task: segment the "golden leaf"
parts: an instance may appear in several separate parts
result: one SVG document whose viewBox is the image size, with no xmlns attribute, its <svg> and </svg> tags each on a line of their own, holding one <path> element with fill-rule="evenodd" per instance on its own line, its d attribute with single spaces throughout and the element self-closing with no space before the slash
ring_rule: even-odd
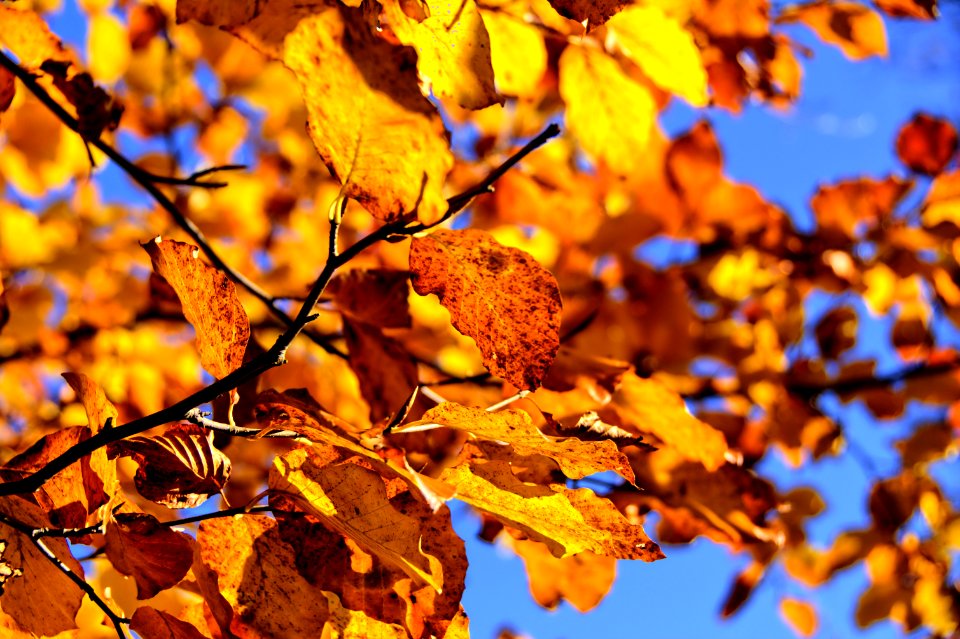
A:
<svg viewBox="0 0 960 639">
<path fill-rule="evenodd" d="M 421 295 L 435 294 L 450 313 L 453 326 L 462 333 L 474 339 L 483 354 L 484 365 L 493 373 L 521 389 L 535 389 L 541 384 L 559 349 L 559 331 L 561 304 L 558 286 L 553 275 L 522 251 L 501 246 L 484 231 L 476 230 L 451 231 L 443 229 L 412 240 L 409 260 L 414 290 Z"/>
<path fill-rule="evenodd" d="M 584 149 L 593 157 L 604 161 L 611 170 L 620 175 L 629 175 L 637 168 L 655 122 L 656 107 L 649 90 L 629 77 L 615 60 L 602 52 L 586 46 L 568 45 L 559 59 L 560 92 L 566 105 L 565 119 L 570 129 Z M 630 126 L 622 126 L 629 121 Z"/>
<path fill-rule="evenodd" d="M 326 525 L 352 539 L 384 561 L 400 569 L 419 582 L 430 585 L 439 592 L 443 589 L 443 568 L 439 559 L 421 551 L 423 523 L 396 510 L 390 503 L 383 479 L 376 472 L 350 462 L 324 465 L 325 459 L 307 449 L 296 449 L 275 458 L 269 478 L 269 486 L 273 490 L 299 497 L 298 503 L 309 513 L 320 518 Z"/>
<path fill-rule="evenodd" d="M 153 598 L 158 592 L 173 587 L 181 581 L 193 564 L 193 551 L 190 537 L 164 526 L 152 515 L 137 513 L 122 513 L 106 523 L 105 542 L 106 555 L 118 572 L 133 577 L 137 587 L 137 598 L 141 600 Z"/>
<path fill-rule="evenodd" d="M 644 74 L 660 87 L 679 96 L 695 107 L 707 106 L 707 76 L 698 50 L 690 33 L 684 29 L 679 22 L 667 15 L 659 7 L 633 5 L 612 17 L 606 25 L 614 45 L 643 70 Z"/>
<path fill-rule="evenodd" d="M 501 11 L 481 10 L 481 14 L 489 36 L 490 44 L 490 54 L 497 90 L 503 94 L 513 96 L 529 96 L 534 95 L 547 69 L 547 52 L 543 37 L 537 28 L 524 22 L 520 17 L 508 15 Z"/>
<path fill-rule="evenodd" d="M 0 42 L 14 52 L 22 65 L 32 69 L 38 68 L 42 62 L 49 59 L 69 61 L 73 61 L 73 56 L 65 49 L 60 41 L 50 30 L 43 18 L 37 13 L 28 9 L 19 9 L 5 3 L 0 5 Z"/>
<path fill-rule="evenodd" d="M 323 637 L 335 637 L 339 639 L 367 639 L 371 638 L 382 639 L 405 639 L 409 636 L 402 626 L 386 623 L 369 617 L 362 612 L 350 610 L 344 608 L 337 594 L 329 591 L 321 591 L 328 603 L 329 617 L 323 628 Z"/>
<path fill-rule="evenodd" d="M 163 241 L 158 236 L 154 241 L 141 245 L 150 257 L 155 271 L 171 285 L 182 303 L 184 315 L 196 331 L 198 349 L 203 367 L 216 378 L 222 378 L 237 369 L 241 364 L 250 334 L 249 320 L 236 292 L 236 287 L 225 274 L 201 261 L 198 248 L 188 244 L 172 240 Z"/>
<path fill-rule="evenodd" d="M 653 379 L 643 379 L 632 373 L 627 373 L 614 397 L 613 405 L 623 421 L 622 426 L 627 429 L 653 435 L 685 459 L 701 462 L 706 469 L 715 471 L 724 464 L 728 448 L 722 433 L 689 413 L 681 397 L 662 383 Z"/>
<path fill-rule="evenodd" d="M 472 465 L 462 464 L 444 471 L 438 479 L 456 488 L 456 498 L 494 516 L 505 524 L 523 531 L 533 539 L 545 543 L 555 557 L 565 557 L 586 551 L 615 558 L 654 561 L 665 557 L 660 549 L 644 532 L 642 526 L 630 524 L 611 502 L 588 489 L 570 490 L 562 487 L 527 484 L 517 479 L 506 461 L 490 461 Z"/>
<path fill-rule="evenodd" d="M 502 102 L 494 87 L 494 70 L 491 63 L 490 40 L 484 22 L 474 0 L 428 0 L 424 18 L 419 20 L 405 15 L 401 0 L 384 0 L 383 11 L 389 25 L 402 43 L 414 47 L 418 55 L 417 66 L 420 75 L 435 95 L 441 98 L 452 98 L 459 106 L 469 109 L 480 109 Z"/>
<path fill-rule="evenodd" d="M 818 626 L 817 614 L 815 609 L 810 603 L 788 597 L 781 600 L 780 605 L 780 614 L 797 634 L 802 637 L 810 637 L 816 634 Z"/>
<path fill-rule="evenodd" d="M 472 433 L 482 439 L 508 443 L 520 455 L 544 455 L 556 461 L 564 474 L 571 479 L 579 479 L 589 475 L 606 471 L 614 471 L 632 483 L 634 475 L 626 456 L 621 453 L 613 441 L 583 441 L 574 437 L 564 438 L 549 438 L 541 433 L 532 422 L 528 413 L 518 410 L 503 410 L 496 412 L 489 412 L 482 409 L 463 406 L 452 402 L 447 402 L 427 411 L 419 421 L 408 424 L 394 432 L 401 432 L 421 424 L 434 423 Z"/>
</svg>

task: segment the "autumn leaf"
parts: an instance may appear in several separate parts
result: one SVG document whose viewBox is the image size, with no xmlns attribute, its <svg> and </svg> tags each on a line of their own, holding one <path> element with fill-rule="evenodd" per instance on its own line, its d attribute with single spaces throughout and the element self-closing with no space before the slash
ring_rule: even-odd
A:
<svg viewBox="0 0 960 639">
<path fill-rule="evenodd" d="M 349 610 L 343 607 L 339 598 L 335 593 L 322 590 L 322 594 L 327 601 L 330 617 L 326 622 L 323 629 L 324 636 L 333 636 L 345 639 L 365 639 L 369 637 L 388 639 L 405 639 L 409 636 L 403 627 L 393 624 L 387 624 L 369 617 L 361 612 Z"/>
<path fill-rule="evenodd" d="M 272 490 L 298 496 L 300 505 L 309 513 L 318 517 L 333 529 L 352 539 L 383 560 L 399 568 L 418 581 L 429 585 L 439 592 L 443 589 L 443 569 L 440 559 L 420 551 L 421 523 L 399 512 L 390 505 L 384 480 L 375 472 L 354 463 L 336 463 L 323 466 L 324 460 L 306 449 L 296 449 L 276 458 L 270 476 L 269 485 Z"/>
<path fill-rule="evenodd" d="M 418 91 L 412 50 L 391 46 L 373 36 L 355 12 L 333 10 L 302 20 L 285 41 L 284 63 L 297 75 L 309 115 L 309 131 L 322 159 L 342 183 L 345 195 L 360 202 L 376 217 L 385 222 L 415 216 L 426 225 L 435 222 L 447 211 L 442 191 L 444 180 L 453 163 L 441 120 L 436 110 Z M 334 75 L 327 71 L 333 68 L 339 70 Z"/>
<path fill-rule="evenodd" d="M 616 559 L 597 555 L 588 551 L 562 558 L 556 558 L 543 543 L 526 539 L 518 539 L 506 533 L 499 537 L 524 560 L 532 597 L 538 604 L 550 610 L 554 609 L 565 599 L 579 612 L 585 613 L 595 608 L 610 591 L 616 577 Z"/>
<path fill-rule="evenodd" d="M 0 43 L 14 52 L 22 65 L 32 69 L 38 69 L 41 63 L 47 60 L 56 60 L 71 61 L 73 57 L 64 47 L 60 41 L 50 30 L 43 18 L 37 13 L 31 10 L 12 6 L 3 3 L 0 7 Z"/>
<path fill-rule="evenodd" d="M 811 604 L 794 598 L 783 598 L 780 603 L 780 614 L 797 634 L 802 637 L 810 637 L 816 634 L 818 627 L 817 616 L 816 611 Z"/>
<path fill-rule="evenodd" d="M 883 180 L 864 178 L 841 182 L 837 184 L 821 186 L 811 200 L 811 206 L 815 213 L 820 224 L 843 231 L 848 237 L 855 237 L 860 225 L 865 222 L 868 228 L 884 221 L 893 213 L 895 207 L 912 188 L 914 182 L 891 176 Z"/>
<path fill-rule="evenodd" d="M 462 231 L 438 230 L 426 236 L 414 238 L 411 244 L 410 265 L 414 290 L 420 295 L 435 294 L 451 315 L 452 324 L 462 333 L 474 339 L 483 354 L 485 367 L 519 388 L 534 389 L 541 384 L 559 348 L 560 294 L 554 277 L 523 251 L 502 246 L 482 231 L 470 230 Z"/>
<path fill-rule="evenodd" d="M 902 18 L 906 17 L 924 20 L 932 20 L 940 16 L 936 0 L 875 0 L 874 4 L 888 15 L 895 17 Z"/>
<path fill-rule="evenodd" d="M 606 24 L 614 45 L 643 70 L 644 74 L 660 87 L 679 96 L 694 106 L 705 106 L 707 102 L 707 76 L 698 50 L 691 35 L 674 19 L 655 6 L 630 6 L 612 17 Z"/>
<path fill-rule="evenodd" d="M 506 524 L 523 531 L 533 539 L 544 542 L 555 557 L 561 558 L 587 551 L 603 556 L 651 561 L 663 558 L 660 548 L 647 537 L 640 525 L 630 524 L 610 502 L 587 489 L 571 490 L 555 486 L 540 486 L 523 483 L 513 475 L 508 462 L 492 461 L 473 465 L 462 464 L 444 471 L 438 479 L 455 487 L 458 499 L 494 516 Z"/>
<path fill-rule="evenodd" d="M 550 0 L 550 5 L 562 16 L 580 23 L 585 23 L 588 29 L 600 26 L 619 11 L 627 3 L 621 0 Z"/>
<path fill-rule="evenodd" d="M 482 439 L 510 444 L 519 455 L 545 455 L 557 462 L 562 472 L 571 479 L 579 479 L 592 474 L 613 470 L 632 483 L 634 476 L 627 459 L 612 441 L 585 441 L 575 438 L 549 438 L 538 430 L 527 412 L 509 409 L 492 412 L 448 402 L 427 411 L 419 421 L 410 423 L 395 431 L 401 433 L 411 428 L 416 429 L 419 424 L 435 424 L 468 432 Z"/>
<path fill-rule="evenodd" d="M 353 320 L 384 328 L 408 328 L 412 325 L 408 302 L 409 288 L 409 274 L 404 271 L 395 271 L 380 269 L 355 269 L 337 275 L 330 283 L 327 289 L 334 297 L 337 306 L 343 314 Z"/>
<path fill-rule="evenodd" d="M 582 146 L 592 157 L 603 161 L 612 171 L 627 176 L 638 167 L 640 154 L 650 138 L 650 129 L 655 126 L 656 107 L 648 89 L 628 76 L 615 60 L 602 52 L 586 46 L 568 45 L 559 59 L 560 93 L 566 105 L 565 120 L 571 131 Z M 629 127 L 620 126 L 624 122 L 631 122 Z"/>
<path fill-rule="evenodd" d="M 5 69 L 0 69 L 0 115 L 10 107 L 15 96 L 16 86 L 15 78 L 12 73 Z"/>
<path fill-rule="evenodd" d="M 15 620 L 21 629 L 36 636 L 49 636 L 76 628 L 75 617 L 85 594 L 56 565 L 49 560 L 25 534 L 0 522 L 0 539 L 6 543 L 2 561 L 6 570 L 20 573 L 19 577 L 5 582 L 0 599 L 0 609 Z M 39 508 L 18 497 L 3 497 L 0 501 L 0 514 L 29 526 L 41 527 L 45 525 L 46 517 Z M 48 538 L 42 541 L 53 554 L 77 575 L 84 575 L 81 565 L 71 555 L 65 539 Z"/>
<path fill-rule="evenodd" d="M 106 523 L 105 540 L 106 555 L 115 568 L 122 574 L 133 577 L 137 585 L 137 598 L 141 600 L 153 598 L 160 591 L 173 587 L 183 579 L 193 562 L 193 551 L 189 537 L 164 526 L 152 515 L 135 513 L 122 513 Z"/>
<path fill-rule="evenodd" d="M 172 614 L 147 606 L 141 606 L 136 610 L 131 619 L 130 628 L 144 639 L 202 639 L 206 637 L 192 625 L 179 619 Z"/>
<path fill-rule="evenodd" d="M 948 121 L 920 112 L 908 123 L 901 128 L 896 141 L 897 156 L 911 170 L 928 175 L 937 175 L 943 171 L 956 153 L 958 146 L 958 133 L 954 126 Z"/>
<path fill-rule="evenodd" d="M 129 456 L 140 465 L 134 478 L 139 493 L 148 499 L 172 508 L 193 508 L 204 502 L 209 496 L 218 493 L 229 478 L 231 467 L 229 459 L 212 445 L 213 433 L 191 424 L 181 423 L 169 427 L 162 435 L 154 436 L 141 435 L 129 438 L 111 446 L 108 451 L 111 458 Z"/>
<path fill-rule="evenodd" d="M 849 59 L 858 60 L 873 56 L 886 57 L 888 50 L 886 32 L 882 18 L 872 9 L 864 5 L 843 1 L 820 0 L 808 4 L 788 8 L 781 13 L 777 20 L 780 24 L 799 22 L 811 28 L 824 42 L 837 46 Z"/>
<path fill-rule="evenodd" d="M 655 379 L 643 379 L 631 373 L 626 375 L 613 400 L 613 405 L 622 419 L 622 426 L 627 429 L 652 435 L 686 459 L 700 462 L 708 470 L 716 470 L 724 464 L 728 448 L 722 434 L 714 428 L 690 414 L 680 396 Z"/>
<path fill-rule="evenodd" d="M 512 96 L 524 96 L 534 94 L 547 69 L 547 52 L 543 37 L 535 26 L 527 24 L 516 16 L 508 15 L 501 10 L 493 11 L 481 8 L 480 12 L 490 40 L 490 56 L 495 78 L 496 88 L 500 94 Z"/>
<path fill-rule="evenodd" d="M 216 378 L 222 378 L 240 367 L 250 333 L 249 320 L 236 292 L 235 286 L 225 274 L 203 263 L 199 258 L 199 249 L 191 245 L 173 240 L 162 241 L 158 236 L 154 241 L 141 245 L 150 257 L 155 272 L 171 284 L 182 304 L 184 315 L 196 331 L 198 348 L 202 364 L 207 371 Z"/>
<path fill-rule="evenodd" d="M 425 0 L 424 18 L 418 19 L 406 15 L 401 0 L 386 0 L 383 4 L 383 13 L 388 24 L 402 43 L 413 47 L 417 53 L 417 66 L 420 76 L 436 96 L 454 100 L 459 106 L 469 109 L 481 109 L 502 102 L 495 89 L 489 37 L 479 10 L 474 0 Z"/>
<path fill-rule="evenodd" d="M 361 384 L 361 391 L 370 407 L 370 421 L 376 423 L 391 417 L 401 410 L 405 403 L 417 386 L 418 376 L 416 363 L 401 345 L 383 334 L 379 328 L 344 318 L 344 334 L 350 356 L 350 365 Z"/>
</svg>

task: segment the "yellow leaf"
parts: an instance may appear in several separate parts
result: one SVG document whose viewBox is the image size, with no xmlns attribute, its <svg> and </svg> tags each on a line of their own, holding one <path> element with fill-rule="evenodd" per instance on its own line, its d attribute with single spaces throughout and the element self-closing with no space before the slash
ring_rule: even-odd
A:
<svg viewBox="0 0 960 639">
<path fill-rule="evenodd" d="M 329 591 L 321 591 L 327 601 L 330 616 L 324 625 L 322 633 L 322 639 L 366 639 L 370 638 L 381 639 L 407 639 L 408 635 L 403 627 L 395 624 L 390 624 L 374 619 L 359 611 L 349 610 L 343 607 L 337 594 Z"/>
<path fill-rule="evenodd" d="M 780 614 L 787 622 L 796 633 L 802 637 L 809 637 L 816 634 L 818 623 L 816 610 L 811 604 L 792 598 L 784 598 L 780 603 Z"/>
<path fill-rule="evenodd" d="M 4 2 L 0 7 L 0 42 L 15 54 L 21 65 L 33 69 L 38 68 L 41 63 L 49 59 L 69 61 L 74 58 L 63 46 L 58 38 L 52 34 L 43 18 L 34 11 L 18 9 Z"/>
<path fill-rule="evenodd" d="M 662 551 L 646 534 L 641 526 L 630 524 L 611 502 L 588 489 L 571 490 L 558 486 L 535 485 L 521 482 L 513 473 L 508 462 L 490 461 L 472 465 L 462 464 L 444 471 L 438 479 L 456 488 L 456 498 L 492 515 L 504 523 L 521 530 L 533 539 L 544 542 L 555 557 L 566 557 L 585 551 L 616 558 L 654 561 L 664 557 Z"/>
<path fill-rule="evenodd" d="M 667 15 L 659 7 L 634 5 L 613 16 L 606 25 L 612 42 L 656 84 L 666 90 L 677 95 L 696 107 L 707 106 L 707 76 L 698 50 L 690 33 L 684 29 L 678 21 Z"/>
<path fill-rule="evenodd" d="M 652 97 L 646 88 L 629 77 L 616 61 L 601 51 L 587 46 L 568 45 L 559 59 L 560 93 L 567 107 L 565 116 L 567 124 L 586 152 L 596 159 L 604 161 L 611 170 L 620 175 L 629 175 L 637 168 L 655 122 L 656 108 Z"/>
<path fill-rule="evenodd" d="M 392 221 L 415 213 L 422 223 L 433 223 L 446 212 L 447 206 L 442 191 L 444 181 L 453 161 L 438 112 L 419 92 L 409 50 L 392 46 L 372 35 L 357 13 L 332 10 L 302 20 L 285 41 L 284 62 L 297 75 L 309 115 L 309 131 L 322 158 L 343 184 L 346 195 L 357 200 L 381 221 Z"/>
<path fill-rule="evenodd" d="M 470 109 L 481 109 L 501 102 L 494 85 L 494 71 L 491 63 L 490 40 L 483 20 L 474 0 L 427 0 L 426 15 L 423 19 L 408 16 L 404 11 L 400 0 L 385 0 L 383 7 L 388 23 L 401 42 L 414 47 L 418 55 L 417 67 L 421 77 L 437 97 L 453 99 L 459 106 Z"/>
<path fill-rule="evenodd" d="M 941 223 L 949 223 L 960 228 L 960 170 L 939 175 L 934 179 L 924 201 L 922 213 L 922 220 L 925 227 L 934 227 Z"/>
<path fill-rule="evenodd" d="M 634 474 L 625 455 L 620 452 L 613 441 L 583 441 L 574 437 L 564 438 L 548 438 L 538 430 L 527 413 L 519 410 L 503 410 L 496 412 L 489 412 L 482 409 L 463 406 L 452 402 L 446 402 L 426 412 L 420 421 L 409 424 L 397 432 L 422 424 L 434 423 L 472 433 L 479 438 L 511 444 L 516 453 L 523 455 L 545 455 L 556 461 L 564 474 L 571 479 L 579 479 L 589 475 L 606 471 L 614 471 L 632 483 L 634 479 Z"/>
<path fill-rule="evenodd" d="M 617 411 L 624 420 L 623 428 L 652 434 L 684 458 L 693 461 L 698 461 L 709 470 L 713 471 L 723 466 L 728 448 L 724 437 L 721 432 L 690 414 L 680 396 L 662 383 L 653 379 L 643 379 L 632 373 L 627 373 L 613 400 Z"/>
<path fill-rule="evenodd" d="M 317 516 L 333 529 L 354 540 L 386 562 L 400 569 L 419 582 L 428 584 L 440 593 L 443 586 L 443 568 L 439 559 L 422 551 L 423 522 L 400 512 L 390 502 L 383 479 L 375 472 L 352 463 L 325 464 L 323 458 L 307 449 L 295 449 L 276 458 L 269 477 L 269 488 L 303 498 L 300 502 L 310 514 Z"/>
<path fill-rule="evenodd" d="M 532 96 L 536 91 L 547 68 L 547 53 L 543 36 L 537 28 L 523 21 L 522 17 L 509 15 L 503 11 L 482 10 L 481 13 L 490 39 L 491 59 L 497 88 L 500 93 L 513 96 Z"/>
<path fill-rule="evenodd" d="M 878 13 L 866 5 L 843 1 L 833 2 L 826 0 L 819 1 L 785 10 L 777 20 L 781 23 L 789 23 L 800 22 L 812 29 L 824 42 L 835 45 L 850 59 L 859 60 L 874 56 L 886 57 L 888 48 L 884 22 Z"/>
<path fill-rule="evenodd" d="M 87 45 L 89 68 L 89 72 L 96 80 L 106 83 L 113 83 L 120 79 L 126 71 L 131 59 L 131 49 L 126 28 L 116 17 L 109 13 L 99 13 L 90 18 L 87 37 Z"/>
</svg>

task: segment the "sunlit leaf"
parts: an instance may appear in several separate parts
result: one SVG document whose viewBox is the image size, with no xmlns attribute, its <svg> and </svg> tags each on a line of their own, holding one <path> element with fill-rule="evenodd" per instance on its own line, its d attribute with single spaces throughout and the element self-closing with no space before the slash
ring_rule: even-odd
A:
<svg viewBox="0 0 960 639">
<path fill-rule="evenodd" d="M 817 633 L 818 625 L 817 613 L 813 606 L 809 603 L 793 598 L 783 598 L 780 603 L 780 614 L 788 623 L 793 630 L 801 637 L 810 637 Z"/>
<path fill-rule="evenodd" d="M 400 0 L 384 0 L 384 13 L 389 25 L 402 43 L 412 46 L 417 52 L 417 67 L 420 75 L 434 94 L 441 98 L 450 98 L 463 108 L 481 109 L 501 102 L 494 86 L 494 70 L 491 63 L 490 39 L 476 3 L 472 0 L 426 0 L 422 18 L 407 16 Z"/>
<path fill-rule="evenodd" d="M 199 248 L 173 240 L 162 240 L 158 238 L 143 245 L 153 264 L 154 271 L 171 285 L 182 303 L 184 315 L 196 330 L 198 348 L 202 364 L 207 371 L 218 378 L 223 378 L 240 366 L 250 333 L 249 321 L 245 311 L 237 296 L 235 286 L 225 274 L 203 263 L 199 257 Z"/>
<path fill-rule="evenodd" d="M 144 639 L 201 639 L 205 637 L 196 627 L 168 613 L 149 606 L 142 606 L 136 610 L 131 620 L 130 628 Z"/>
<path fill-rule="evenodd" d="M 958 134 L 956 129 L 950 122 L 925 113 L 919 113 L 908 123 L 902 127 L 897 137 L 896 146 L 898 156 L 905 165 L 912 170 L 929 175 L 936 175 L 942 172 L 953 157 L 958 147 Z"/>
<path fill-rule="evenodd" d="M 420 295 L 435 294 L 451 314 L 452 323 L 460 332 L 474 339 L 484 356 L 484 363 L 490 371 L 520 388 L 533 389 L 540 385 L 559 348 L 560 297 L 555 278 L 527 254 L 519 250 L 503 247 L 482 231 L 472 230 L 459 231 L 439 230 L 426 236 L 414 238 L 411 245 L 410 266 L 414 290 Z"/>
<path fill-rule="evenodd" d="M 789 8 L 780 14 L 778 21 L 783 23 L 800 22 L 811 28 L 824 42 L 838 46 L 849 59 L 858 60 L 873 56 L 887 56 L 888 48 L 885 26 L 880 15 L 866 5 L 843 1 L 817 0 L 819 1 Z"/>
</svg>

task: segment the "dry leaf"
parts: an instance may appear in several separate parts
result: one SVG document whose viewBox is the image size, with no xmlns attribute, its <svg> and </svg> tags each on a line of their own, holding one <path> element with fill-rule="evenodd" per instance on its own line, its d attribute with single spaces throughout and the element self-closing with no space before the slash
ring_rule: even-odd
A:
<svg viewBox="0 0 960 639">
<path fill-rule="evenodd" d="M 627 459 L 612 441 L 585 441 L 575 438 L 550 438 L 542 434 L 533 423 L 528 413 L 518 410 L 504 410 L 493 412 L 463 406 L 450 402 L 446 402 L 426 412 L 420 421 L 407 424 L 396 432 L 401 432 L 419 424 L 434 423 L 472 433 L 482 439 L 510 444 L 518 455 L 544 455 L 556 461 L 563 473 L 571 479 L 579 479 L 595 473 L 614 471 L 630 482 L 634 482 L 634 475 Z"/>
<path fill-rule="evenodd" d="M 928 175 L 936 175 L 944 171 L 958 149 L 958 134 L 956 129 L 949 121 L 924 113 L 919 113 L 908 123 L 901 128 L 896 141 L 897 156 L 911 170 Z"/>
<path fill-rule="evenodd" d="M 370 421 L 375 424 L 392 416 L 402 409 L 419 382 L 416 362 L 399 343 L 385 336 L 378 327 L 351 321 L 344 316 L 344 333 L 350 358 L 349 363 L 359 382 L 362 395 L 370 407 Z"/>
<path fill-rule="evenodd" d="M 249 321 L 236 292 L 236 288 L 226 275 L 201 261 L 198 248 L 188 244 L 172 240 L 163 241 L 158 237 L 153 241 L 142 245 L 152 260 L 154 271 L 171 285 L 182 303 L 184 315 L 196 331 L 198 348 L 202 365 L 215 378 L 221 379 L 241 366 L 250 333 Z"/>
<path fill-rule="evenodd" d="M 118 572 L 134 578 L 137 586 L 137 600 L 151 599 L 160 591 L 173 587 L 181 581 L 193 563 L 193 551 L 189 537 L 164 526 L 153 515 L 134 513 L 120 513 L 106 523 L 105 544 L 106 555 Z"/>
<path fill-rule="evenodd" d="M 834 2 L 827 0 L 820 0 L 816 2 L 787 8 L 780 15 L 777 21 L 781 23 L 789 23 L 800 22 L 811 28 L 824 42 L 838 46 L 850 60 L 860 60 L 872 56 L 886 57 L 888 50 L 886 32 L 883 20 L 877 12 L 867 6 L 841 0 Z"/>
<path fill-rule="evenodd" d="M 343 314 L 353 320 L 384 328 L 408 328 L 412 325 L 408 302 L 409 288 L 409 274 L 404 271 L 395 271 L 380 269 L 354 269 L 334 276 L 326 290 L 333 295 L 337 306 Z"/>
<path fill-rule="evenodd" d="M 627 2 L 620 0 L 550 0 L 550 3 L 557 12 L 564 17 L 586 25 L 588 29 L 600 26 L 619 11 Z"/>
<path fill-rule="evenodd" d="M 485 232 L 476 230 L 438 230 L 426 236 L 414 238 L 411 245 L 410 266 L 414 290 L 420 295 L 435 294 L 450 313 L 453 325 L 462 333 L 474 339 L 483 355 L 485 367 L 518 388 L 535 389 L 541 384 L 559 348 L 560 296 L 555 278 L 529 255 L 517 249 L 502 246 Z"/>
<path fill-rule="evenodd" d="M 112 445 L 108 450 L 109 457 L 130 456 L 139 464 L 135 479 L 137 490 L 146 498 L 172 508 L 193 508 L 204 502 L 209 496 L 219 493 L 230 476 L 230 460 L 212 444 L 213 433 L 191 424 L 180 423 L 172 426 L 159 436 L 135 436 Z"/>
<path fill-rule="evenodd" d="M 142 606 L 137 609 L 131 619 L 130 629 L 137 633 L 144 639 L 206 639 L 206 636 L 199 631 L 191 624 L 181 620 L 168 613 L 156 609 L 149 606 Z"/>
</svg>

